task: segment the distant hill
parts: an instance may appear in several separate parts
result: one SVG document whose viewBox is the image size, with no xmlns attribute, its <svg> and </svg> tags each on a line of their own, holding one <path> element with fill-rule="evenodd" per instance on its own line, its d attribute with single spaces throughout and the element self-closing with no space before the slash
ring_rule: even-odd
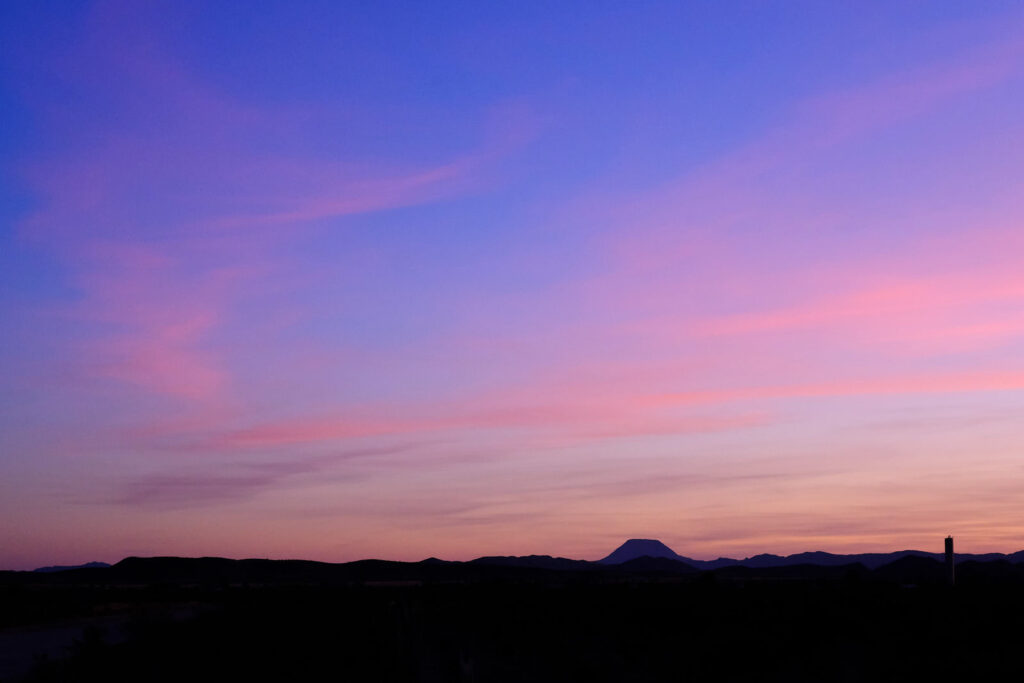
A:
<svg viewBox="0 0 1024 683">
<path fill-rule="evenodd" d="M 606 557 L 598 561 L 599 564 L 612 565 L 622 564 L 642 557 L 659 558 L 667 558 L 673 560 L 687 562 L 687 560 L 660 541 L 651 539 L 629 539 Z"/>
<path fill-rule="evenodd" d="M 847 579 L 864 579 L 871 576 L 871 572 L 859 563 L 842 565 L 793 564 L 768 567 L 752 567 L 736 564 L 708 571 L 718 581 L 748 581 L 769 580 L 774 581 L 785 580 L 792 581 L 796 580 L 815 581 Z"/>
<path fill-rule="evenodd" d="M 917 550 L 905 550 L 883 553 L 837 554 L 819 551 L 805 552 L 784 556 L 764 553 L 742 559 L 720 558 L 713 560 L 699 560 L 680 555 L 659 540 L 651 539 L 630 539 L 597 563 L 607 565 L 616 565 L 641 557 L 667 558 L 686 563 L 696 569 L 705 571 L 737 566 L 752 568 L 769 568 L 799 565 L 810 565 L 832 567 L 860 564 L 869 569 L 873 570 L 906 557 L 916 557 L 944 561 L 944 554 Z M 1024 563 L 1024 550 L 1010 554 L 997 553 L 975 554 L 955 553 L 955 563 L 1006 561 L 1012 563 Z"/>
<path fill-rule="evenodd" d="M 927 584 L 941 584 L 945 579 L 945 569 L 944 564 L 932 558 L 914 555 L 907 555 L 884 565 L 875 570 L 875 575 L 884 580 L 906 584 L 922 585 Z"/>
<path fill-rule="evenodd" d="M 469 564 L 535 568 L 566 571 L 593 569 L 593 563 L 582 560 L 575 560 L 545 555 L 530 555 L 528 556 L 490 556 L 478 558 L 469 562 Z"/>
<path fill-rule="evenodd" d="M 103 562 L 89 562 L 84 564 L 71 566 L 60 566 L 62 565 L 41 567 L 33 570 L 34 572 L 47 573 L 57 572 L 87 568 L 107 568 L 111 566 L 110 564 Z"/>
<path fill-rule="evenodd" d="M 823 566 L 840 566 L 854 564 L 860 564 L 870 569 L 874 569 L 909 556 L 923 557 L 934 559 L 945 559 L 942 554 L 911 550 L 904 550 L 887 553 L 871 553 L 843 555 L 818 551 L 814 552 L 806 552 L 785 556 L 781 556 L 770 554 L 761 554 L 736 562 L 744 566 L 760 568 L 779 567 L 801 564 Z M 960 556 L 958 561 L 964 557 Z"/>
<path fill-rule="evenodd" d="M 618 571 L 649 575 L 670 574 L 691 574 L 700 571 L 688 564 L 679 560 L 666 557 L 641 556 L 613 566 Z"/>
<path fill-rule="evenodd" d="M 860 564 L 872 570 L 907 557 L 925 558 L 943 562 L 945 554 L 913 550 L 903 550 L 884 553 L 836 554 L 818 551 L 801 553 L 785 556 L 770 554 L 760 554 L 740 560 L 724 558 L 707 562 L 686 560 L 701 569 L 711 569 L 735 565 L 757 568 L 766 568 L 796 565 L 841 566 L 855 564 Z M 955 553 L 955 560 L 957 564 L 970 561 L 979 562 L 1005 561 L 1014 562 L 1024 562 L 1024 551 L 1008 555 L 1000 553 L 975 554 Z"/>
</svg>

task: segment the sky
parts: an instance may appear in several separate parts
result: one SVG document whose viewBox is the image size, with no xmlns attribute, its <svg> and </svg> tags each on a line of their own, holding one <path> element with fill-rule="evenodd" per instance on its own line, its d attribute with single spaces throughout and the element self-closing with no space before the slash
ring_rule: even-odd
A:
<svg viewBox="0 0 1024 683">
<path fill-rule="evenodd" d="M 1018 2 L 373 2 L 16 2 L 0 4 L 0 569 L 157 555 L 296 558 L 330 561 L 539 554 L 598 560 L 629 537 L 658 538 L 683 555 L 703 559 L 765 552 L 935 550 L 950 533 L 963 553 L 1024 549 L 1024 12 Z"/>
</svg>

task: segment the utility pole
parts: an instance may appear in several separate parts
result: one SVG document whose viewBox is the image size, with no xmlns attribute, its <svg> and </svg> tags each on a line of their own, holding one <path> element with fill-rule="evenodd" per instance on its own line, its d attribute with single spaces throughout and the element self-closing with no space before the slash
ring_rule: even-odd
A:
<svg viewBox="0 0 1024 683">
<path fill-rule="evenodd" d="M 947 577 L 947 583 L 952 586 L 955 582 L 954 553 L 952 536 L 947 536 L 945 539 L 945 561 Z"/>
</svg>

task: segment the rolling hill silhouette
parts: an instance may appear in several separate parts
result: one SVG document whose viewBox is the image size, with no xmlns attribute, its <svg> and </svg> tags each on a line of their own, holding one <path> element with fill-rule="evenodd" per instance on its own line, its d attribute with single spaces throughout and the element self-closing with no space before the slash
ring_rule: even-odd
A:
<svg viewBox="0 0 1024 683">
<path fill-rule="evenodd" d="M 576 560 L 546 555 L 531 555 L 527 556 L 488 556 L 471 560 L 469 564 L 535 568 L 554 570 L 583 570 L 591 568 L 593 563 L 582 560 Z"/>
<path fill-rule="evenodd" d="M 34 572 L 45 573 L 59 572 L 63 571 L 86 568 L 103 568 L 110 567 L 109 563 L 93 561 L 79 565 L 71 565 L 69 566 L 61 565 L 40 567 L 33 570 Z"/>
<path fill-rule="evenodd" d="M 805 552 L 785 556 L 767 553 L 763 553 L 742 559 L 720 557 L 714 560 L 699 560 L 680 555 L 659 540 L 649 539 L 631 539 L 597 562 L 606 565 L 615 565 L 644 556 L 669 558 L 683 562 L 699 570 L 711 570 L 734 566 L 753 568 L 767 568 L 800 565 L 827 566 L 841 566 L 859 564 L 873 570 L 906 557 L 917 557 L 943 561 L 945 556 L 941 553 L 916 550 L 904 550 L 885 553 L 837 554 L 819 551 Z M 985 563 L 996 561 L 1005 561 L 1012 564 L 1024 562 L 1024 550 L 1009 554 L 997 553 L 973 554 L 956 553 L 955 560 L 958 564 L 969 561 Z"/>
<path fill-rule="evenodd" d="M 941 554 L 912 550 L 844 555 L 821 552 L 808 552 L 789 555 L 760 554 L 744 559 L 695 560 L 681 555 L 656 539 L 630 539 L 597 562 L 542 555 L 516 556 L 487 556 L 464 562 L 431 558 L 418 562 L 401 562 L 369 559 L 345 563 L 331 563 L 297 560 L 155 557 L 148 558 L 128 557 L 112 566 L 97 563 L 76 567 L 43 568 L 32 572 L 0 572 L 0 583 L 97 584 L 125 585 L 154 584 L 208 585 L 215 584 L 327 584 L 439 582 L 583 580 L 592 581 L 615 581 L 627 577 L 682 577 L 709 574 L 723 580 L 798 579 L 820 580 L 857 577 L 904 584 L 940 584 L 946 579 Z M 1024 581 L 1024 551 L 1008 554 L 956 555 L 959 580 L 980 582 Z"/>
<path fill-rule="evenodd" d="M 655 557 L 644 555 L 613 566 L 616 570 L 626 572 L 647 575 L 659 575 L 666 574 L 670 575 L 691 574 L 699 572 L 695 567 L 682 561 L 667 557 Z"/>
</svg>

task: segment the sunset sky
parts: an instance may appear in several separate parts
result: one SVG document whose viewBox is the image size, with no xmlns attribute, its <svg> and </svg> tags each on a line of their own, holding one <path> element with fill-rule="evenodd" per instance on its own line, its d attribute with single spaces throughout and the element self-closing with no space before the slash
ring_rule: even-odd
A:
<svg viewBox="0 0 1024 683">
<path fill-rule="evenodd" d="M 629 537 L 658 538 L 683 555 L 704 559 L 764 552 L 938 550 L 949 533 L 963 552 L 1024 550 L 1024 9 L 1019 2 L 185 2 L 6 2 L 0 5 L 0 570 L 154 555 L 296 558 L 335 561 L 540 553 L 597 560 Z"/>
</svg>

